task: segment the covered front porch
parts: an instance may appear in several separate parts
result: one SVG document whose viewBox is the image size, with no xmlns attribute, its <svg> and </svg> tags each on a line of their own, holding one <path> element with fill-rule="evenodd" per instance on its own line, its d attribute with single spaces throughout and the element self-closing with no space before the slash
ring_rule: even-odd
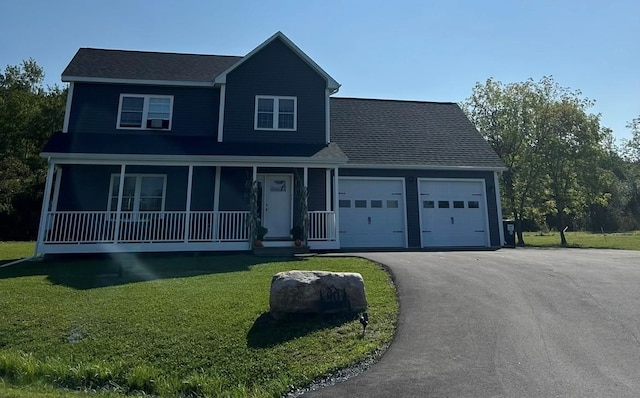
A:
<svg viewBox="0 0 640 398">
<path fill-rule="evenodd" d="M 265 159 L 251 164 L 235 160 L 219 161 L 191 161 L 139 159 L 123 161 L 75 158 L 50 158 L 36 250 L 37 254 L 129 252 L 208 251 L 250 250 L 255 237 L 252 231 L 257 221 L 271 231 L 264 238 L 264 246 L 282 246 L 295 245 L 289 231 L 294 226 L 304 227 L 306 244 L 313 250 L 339 249 L 338 223 L 338 168 L 332 164 L 309 164 L 294 160 L 286 161 Z M 255 199 L 249 200 L 253 186 Z"/>
</svg>

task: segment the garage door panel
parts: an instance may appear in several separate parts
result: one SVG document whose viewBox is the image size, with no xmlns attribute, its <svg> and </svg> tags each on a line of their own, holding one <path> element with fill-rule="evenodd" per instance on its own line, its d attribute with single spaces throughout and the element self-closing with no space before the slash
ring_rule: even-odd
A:
<svg viewBox="0 0 640 398">
<path fill-rule="evenodd" d="M 345 179 L 341 179 L 339 188 L 340 234 L 341 246 L 346 247 L 405 247 L 405 208 L 403 192 L 404 188 L 402 180 Z"/>
<path fill-rule="evenodd" d="M 421 180 L 419 187 L 422 245 L 426 247 L 464 247 L 487 246 L 488 231 L 486 225 L 486 200 L 482 181 L 459 181 L 454 180 L 440 181 Z"/>
</svg>

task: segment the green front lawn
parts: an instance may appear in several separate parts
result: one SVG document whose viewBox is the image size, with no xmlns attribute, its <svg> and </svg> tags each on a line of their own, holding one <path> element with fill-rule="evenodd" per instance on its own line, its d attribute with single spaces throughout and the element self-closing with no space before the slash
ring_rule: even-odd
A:
<svg viewBox="0 0 640 398">
<path fill-rule="evenodd" d="M 35 242 L 0 242 L 0 264 L 10 262 L 19 259 L 27 257 L 33 256 L 35 251 Z"/>
<path fill-rule="evenodd" d="M 566 232 L 565 235 L 568 243 L 568 247 L 591 248 L 625 249 L 628 250 L 640 250 L 640 231 L 623 233 L 604 233 L 572 232 Z M 560 247 L 560 236 L 559 232 L 542 233 L 534 232 L 529 232 L 524 234 L 524 240 L 527 246 L 542 247 Z"/>
<path fill-rule="evenodd" d="M 45 396 L 60 396 L 51 387 L 118 393 L 140 393 L 164 395 L 251 396 L 279 396 L 293 388 L 306 385 L 313 380 L 366 358 L 392 339 L 398 312 L 395 290 L 386 272 L 377 265 L 362 259 L 313 257 L 294 260 L 266 260 L 247 255 L 203 255 L 165 254 L 161 255 L 121 255 L 111 258 L 26 262 L 0 270 L 0 395 L 31 396 L 37 390 Z M 360 323 L 352 317 L 319 317 L 276 322 L 267 315 L 270 281 L 274 273 L 292 269 L 360 272 L 364 277 L 369 305 L 370 324 L 363 338 Z"/>
</svg>

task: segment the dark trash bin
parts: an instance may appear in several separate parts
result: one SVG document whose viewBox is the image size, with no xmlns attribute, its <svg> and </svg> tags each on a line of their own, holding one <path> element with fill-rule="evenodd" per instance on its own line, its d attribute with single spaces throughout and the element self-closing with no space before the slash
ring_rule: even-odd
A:
<svg viewBox="0 0 640 398">
<path fill-rule="evenodd" d="M 516 248 L 515 222 L 511 220 L 504 220 L 503 223 L 504 238 L 503 247 L 510 248 Z"/>
</svg>

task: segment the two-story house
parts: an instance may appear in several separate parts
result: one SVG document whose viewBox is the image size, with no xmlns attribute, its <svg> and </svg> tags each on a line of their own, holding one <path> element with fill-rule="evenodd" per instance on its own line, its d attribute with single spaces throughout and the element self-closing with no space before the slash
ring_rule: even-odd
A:
<svg viewBox="0 0 640 398">
<path fill-rule="evenodd" d="M 55 133 L 42 152 L 49 164 L 36 253 L 249 250 L 252 220 L 257 220 L 268 229 L 265 246 L 292 245 L 291 228 L 297 225 L 303 226 L 310 249 L 460 247 L 499 247 L 503 243 L 498 175 L 505 167 L 456 104 L 332 97 L 341 86 L 280 31 L 243 57 L 130 51 L 80 48 L 62 74 L 62 81 L 70 83 L 63 131 Z"/>
</svg>

